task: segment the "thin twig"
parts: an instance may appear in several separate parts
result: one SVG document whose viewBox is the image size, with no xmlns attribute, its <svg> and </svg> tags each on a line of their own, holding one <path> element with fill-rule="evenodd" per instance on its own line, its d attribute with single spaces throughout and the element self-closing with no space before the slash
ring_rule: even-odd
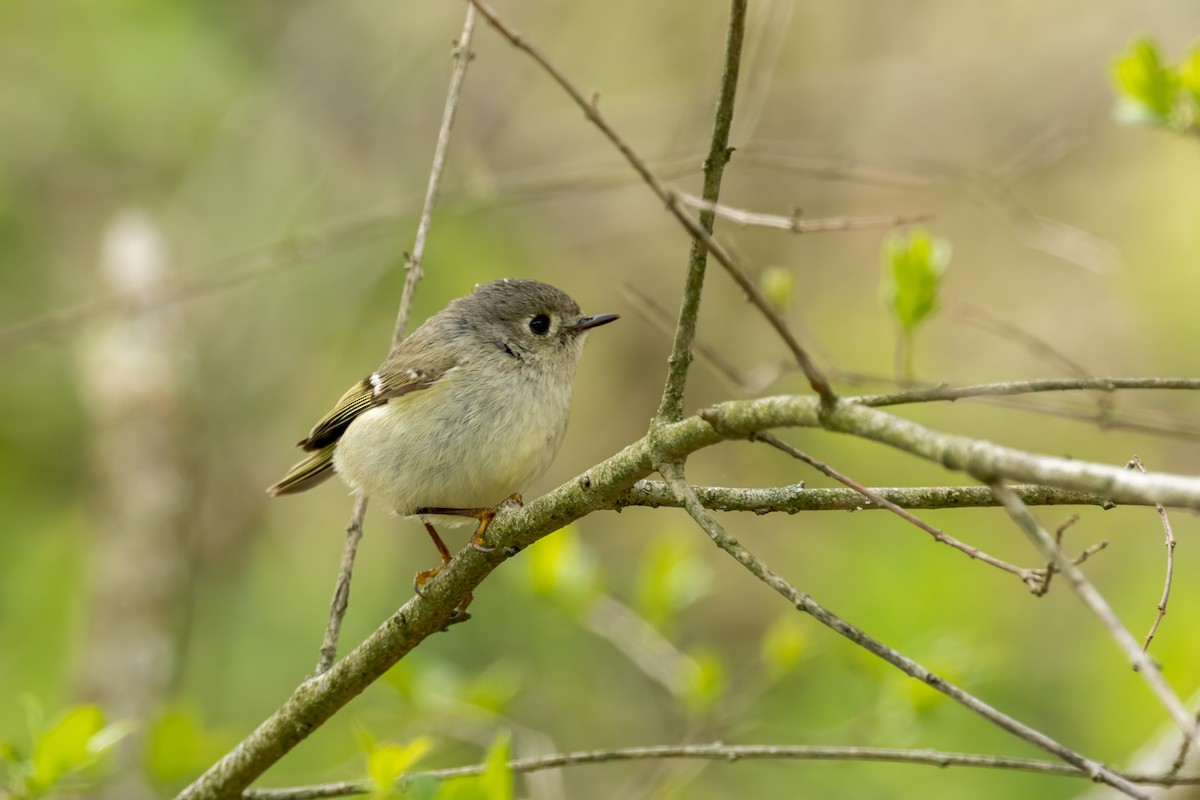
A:
<svg viewBox="0 0 1200 800">
<path fill-rule="evenodd" d="M 675 333 L 675 325 L 670 313 L 652 297 L 632 284 L 626 283 L 619 287 L 624 299 L 642 313 L 645 319 L 666 336 L 673 337 Z M 699 338 L 693 338 L 691 349 L 734 389 L 744 395 L 753 393 L 754 385 L 730 362 L 713 347 Z"/>
<path fill-rule="evenodd" d="M 881 510 L 885 507 L 856 490 L 836 488 L 808 488 L 802 483 L 783 486 L 759 488 L 741 487 L 693 487 L 705 508 L 726 512 L 748 512 L 760 515 L 778 512 L 792 514 L 809 511 L 860 511 Z M 932 487 L 877 487 L 867 489 L 889 503 L 905 509 L 933 509 L 998 507 L 1000 503 L 987 487 L 936 486 Z M 1030 506 L 1084 505 L 1112 508 L 1111 502 L 1103 495 L 1029 484 L 1011 487 Z M 681 507 L 681 503 L 667 485 L 660 481 L 640 480 L 616 498 L 607 511 L 634 506 L 649 507 Z"/>
<path fill-rule="evenodd" d="M 1200 439 L 1200 427 L 1185 424 L 1165 414 L 1153 415 L 1144 411 L 1136 415 L 1125 413 L 1084 411 L 1063 403 L 1053 405 L 1041 402 L 1035 404 L 1018 398 L 971 395 L 985 404 L 1095 424 L 1104 430 L 1127 430 L 1177 438 Z M 929 390 L 947 391 L 949 384 L 935 384 L 927 384 L 915 390 L 918 394 L 911 399 L 907 399 L 915 387 L 906 387 L 906 391 L 857 398 L 873 405 L 888 405 L 914 401 L 925 402 L 931 399 L 956 401 L 957 397 L 923 397 Z M 833 381 L 855 386 L 878 384 L 899 384 L 893 376 L 872 375 L 838 370 L 833 375 Z M 1183 385 L 1164 387 L 1152 385 L 1124 385 L 1116 388 L 1129 389 L 1191 389 L 1195 387 Z M 1040 391 L 1089 391 L 1090 387 L 1080 386 L 1063 388 L 1047 388 Z M 1144 381 L 1139 378 L 1115 378 L 1116 381 Z M 1008 383 L 985 385 L 1009 387 Z M 1193 379 L 1168 379 L 1186 382 Z M 886 398 L 894 402 L 878 402 Z M 952 392 L 962 391 L 953 387 Z"/>
<path fill-rule="evenodd" d="M 841 217 L 814 219 L 803 219 L 798 213 L 788 216 L 754 212 L 710 201 L 676 189 L 675 196 L 685 205 L 714 214 L 742 226 L 765 227 L 801 234 L 827 232 L 841 232 L 905 226 L 930 220 L 935 216 L 930 212 L 859 217 Z"/>
<path fill-rule="evenodd" d="M 497 31 L 515 47 L 530 56 L 572 99 L 586 116 L 619 151 L 679 223 L 696 239 L 700 240 L 777 332 L 791 351 L 810 385 L 821 399 L 823 407 L 830 408 L 838 401 L 825 375 L 816 365 L 781 317 L 772 308 L 759 289 L 728 251 L 721 245 L 695 220 L 684 211 L 674 193 L 651 172 L 646 164 L 600 114 L 596 104 L 592 102 L 532 45 L 502 20 L 490 6 L 481 0 L 469 0 Z"/>
<path fill-rule="evenodd" d="M 422 261 L 427 237 L 440 188 L 450 137 L 457 111 L 465 74 L 473 56 L 470 49 L 475 23 L 475 6 L 468 5 L 462 29 L 453 51 L 454 66 L 452 72 L 440 128 L 435 148 L 426 195 L 411 253 L 407 256 L 405 265 L 406 275 L 400 306 L 393 333 L 392 344 L 393 349 L 405 338 L 408 318 L 416 285 L 422 277 Z"/>
<path fill-rule="evenodd" d="M 1147 651 L 1166 613 L 1173 579 L 1174 561 L 1174 554 L 1176 542 L 1166 510 L 1161 504 L 1155 504 L 1163 526 L 1166 552 L 1166 568 L 1162 595 L 1157 607 L 1157 614 L 1149 631 L 1146 635 L 1142 647 L 1142 651 Z M 1142 473 L 1146 472 L 1145 467 L 1139 457 L 1135 455 L 1128 463 L 1128 468 L 1135 468 Z"/>
<path fill-rule="evenodd" d="M 594 634 L 608 641 L 645 675 L 661 685 L 674 696 L 681 696 L 689 690 L 687 678 L 697 667 L 694 659 L 680 650 L 648 621 L 626 605 L 608 594 L 602 594 L 591 602 L 582 619 L 584 626 Z"/>
<path fill-rule="evenodd" d="M 444 168 L 449 140 L 458 105 L 464 76 L 472 57 L 470 47 L 475 21 L 475 8 L 468 4 L 462 30 L 453 52 L 454 65 L 432 164 L 427 191 L 412 251 L 406 258 L 406 276 L 392 339 L 392 350 L 404 339 L 416 286 L 422 275 L 421 263 Z M 317 675 L 328 670 L 336 657 L 340 628 L 348 606 L 349 590 L 357 547 L 362 535 L 367 497 L 359 493 L 349 524 L 325 635 L 319 656 Z"/>
<path fill-rule="evenodd" d="M 892 159 L 887 163 L 867 164 L 854 162 L 842 157 L 817 156 L 813 157 L 788 153 L 768 142 L 756 142 L 746 147 L 740 154 L 740 164 L 775 171 L 783 170 L 802 173 L 825 179 L 843 180 L 897 187 L 924 187 L 945 183 L 948 179 L 962 185 L 987 208 L 995 211 L 1011 222 L 1015 231 L 1024 244 L 1097 272 L 1110 272 L 1120 261 L 1119 252 L 1112 244 L 1080 229 L 1033 213 L 998 176 L 965 169 L 949 163 L 928 159 Z"/>
<path fill-rule="evenodd" d="M 521 774 L 572 766 L 646 760 L 684 759 L 720 760 L 733 763 L 744 760 L 839 761 L 861 761 L 910 764 L 943 767 L 968 767 L 1009 770 L 1083 778 L 1084 774 L 1074 766 L 1044 760 L 928 750 L 858 747 L 783 745 L 730 745 L 710 744 L 649 746 L 568 752 L 510 760 L 506 766 L 514 773 Z M 320 800 L 368 793 L 377 787 L 368 779 L 325 784 L 272 789 L 248 790 L 242 794 L 243 800 Z M 410 773 L 400 779 L 399 784 L 403 785 L 419 778 L 445 780 L 482 775 L 487 765 L 477 764 L 467 766 Z M 1138 784 L 1177 785 L 1194 785 L 1200 783 L 1200 776 L 1173 777 L 1145 774 L 1124 774 L 1125 778 Z"/>
<path fill-rule="evenodd" d="M 1132 635 L 1121 623 L 1106 601 L 1056 544 L 1053 538 L 1038 522 L 1030 511 L 1002 480 L 994 480 L 987 483 L 997 495 L 1014 521 L 1028 536 L 1043 555 L 1048 558 L 1067 579 L 1072 588 L 1088 608 L 1101 622 L 1129 659 L 1135 670 L 1141 672 L 1151 690 L 1188 739 L 1194 741 L 1197 736 L 1197 722 L 1180 699 L 1163 679 L 1157 665 L 1140 647 Z"/>
<path fill-rule="evenodd" d="M 751 436 L 752 440 L 762 441 L 803 462 L 829 477 L 845 485 L 885 509 L 931 535 L 934 540 L 947 545 L 967 555 L 1018 577 L 1033 590 L 1041 583 L 1040 575 L 1034 570 L 1018 567 L 994 557 L 949 535 L 934 527 L 846 475 L 769 433 L 758 433 Z"/>
<path fill-rule="evenodd" d="M 691 243 L 686 280 L 668 364 L 668 373 L 656 418 L 656 422 L 675 422 L 682 418 L 684 391 L 698 316 L 701 293 L 707 265 L 708 249 L 699 238 L 694 238 Z M 744 34 L 747 0 L 732 0 L 731 5 L 722 78 L 720 83 L 709 153 L 703 164 L 703 200 L 708 203 L 716 203 L 719 198 L 724 169 L 732 154 L 729 144 L 729 133 L 732 124 Z M 705 234 L 712 236 L 716 214 L 710 209 L 700 212 L 698 224 Z"/>
<path fill-rule="evenodd" d="M 1191 390 L 1200 389 L 1200 378 L 1166 377 L 1093 377 L 1089 378 L 1069 378 L 1003 382 L 957 387 L 943 385 L 927 388 L 847 398 L 848 402 L 874 407 L 938 401 L 948 401 L 976 397 L 998 397 L 1047 392 L 1100 390 L 1109 391 L 1120 389 Z"/>
<path fill-rule="evenodd" d="M 1076 566 L 1081 565 L 1090 559 L 1095 554 L 1107 548 L 1109 542 L 1106 540 L 1102 540 L 1089 546 L 1078 556 L 1071 562 Z"/>
<path fill-rule="evenodd" d="M 1163 591 L 1157 609 L 1157 614 L 1144 640 L 1142 647 L 1143 652 L 1147 652 L 1160 624 L 1166 613 L 1173 576 L 1174 562 L 1174 553 L 1176 542 L 1170 522 L 1165 509 L 1161 504 L 1155 504 L 1163 526 L 1167 553 L 1167 560 Z M 1177 754 L 1168 772 L 1169 775 L 1176 775 L 1182 768 L 1194 742 L 1185 735 L 1182 740 Z M 1146 472 L 1144 465 L 1139 457 L 1135 455 L 1127 464 L 1127 468 L 1136 469 L 1140 472 Z M 1197 725 L 1200 726 L 1200 713 L 1196 717 Z"/>
<path fill-rule="evenodd" d="M 1033 589 L 1033 593 L 1037 596 L 1041 597 L 1047 594 L 1049 590 L 1053 576 L 1057 570 L 1053 561 L 1049 560 L 1045 566 L 1043 575 L 1040 584 Z M 1062 539 L 1067 529 L 1076 523 L 1080 518 L 1078 514 L 1073 514 L 1057 527 L 1055 533 L 1055 544 L 1061 548 Z"/>
<path fill-rule="evenodd" d="M 1185 737 L 1183 737 L 1175 758 L 1163 777 L 1170 778 L 1174 778 L 1181 771 L 1185 764 L 1193 743 Z M 1200 725 L 1200 711 L 1196 716 L 1197 724 Z"/>
<path fill-rule="evenodd" d="M 775 573 L 722 528 L 702 506 L 685 478 L 678 462 L 663 461 L 658 463 L 658 470 L 677 494 L 691 517 L 719 547 L 764 583 L 788 600 L 798 610 L 808 614 L 825 626 L 910 676 L 952 699 L 1001 728 L 1067 762 L 1097 781 L 1101 781 L 1132 797 L 1149 800 L 1149 795 L 1103 765 L 1068 748 L 1040 732 L 1005 714 L 882 643 L 828 610 Z"/>
<path fill-rule="evenodd" d="M 330 608 L 329 617 L 315 673 L 319 675 L 327 671 L 336 659 L 337 647 L 341 624 L 344 618 L 348 605 L 351 578 L 358 545 L 363 533 L 363 526 L 367 505 L 367 496 L 359 494 L 356 498 L 350 521 L 346 528 L 346 538 Z"/>
<path fill-rule="evenodd" d="M 1035 356 L 1061 366 L 1078 377 L 1089 377 L 1092 373 L 1081 364 L 1062 352 L 1050 342 L 1011 323 L 995 315 L 983 308 L 970 305 L 955 310 L 954 315 L 959 321 L 1008 340 L 1022 347 Z M 1111 392 L 1101 391 L 1096 394 L 1097 417 L 1101 420 L 1106 420 L 1113 412 L 1114 398 Z"/>
<path fill-rule="evenodd" d="M 963 323 L 1016 343 L 1034 355 L 1056 364 L 1078 377 L 1085 378 L 1091 376 L 1091 371 L 1058 349 L 1051 343 L 995 315 L 983 308 L 973 305 L 965 304 L 951 312 L 952 317 Z"/>
</svg>

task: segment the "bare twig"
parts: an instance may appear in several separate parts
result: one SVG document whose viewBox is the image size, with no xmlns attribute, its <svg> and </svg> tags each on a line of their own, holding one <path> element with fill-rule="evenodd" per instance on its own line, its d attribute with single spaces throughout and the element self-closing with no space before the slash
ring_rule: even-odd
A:
<svg viewBox="0 0 1200 800">
<path fill-rule="evenodd" d="M 1101 764 L 1067 748 L 1044 734 L 1003 713 L 877 640 L 826 609 L 810 596 L 800 591 L 775 573 L 722 528 L 703 507 L 683 475 L 681 465 L 672 461 L 658 462 L 659 471 L 679 497 L 688 513 L 716 544 L 761 581 L 781 595 L 801 611 L 808 614 L 825 626 L 910 676 L 938 691 L 1001 728 L 1065 761 L 1095 780 L 1103 782 L 1132 797 L 1149 799 L 1149 795 L 1127 780 Z"/>
<path fill-rule="evenodd" d="M 346 528 L 346 539 L 330 608 L 329 618 L 315 673 L 322 674 L 330 668 L 336 658 L 340 627 L 348 606 L 350 584 L 357 548 L 363 533 L 363 526 L 368 500 L 365 495 L 359 494 L 356 498 L 350 521 Z"/>
<path fill-rule="evenodd" d="M 788 146 L 767 142 L 755 142 L 741 150 L 739 163 L 758 168 L 803 173 L 819 178 L 900 187 L 925 187 L 952 182 L 962 185 L 987 208 L 996 212 L 1011 223 L 1017 236 L 1024 244 L 1097 272 L 1107 272 L 1120 262 L 1119 252 L 1112 244 L 1078 228 L 1034 214 L 998 176 L 964 168 L 930 159 L 898 158 L 872 164 L 826 155 L 808 156 L 787 152 Z"/>
<path fill-rule="evenodd" d="M 1047 341 L 995 315 L 983 308 L 972 305 L 965 305 L 951 312 L 953 317 L 963 323 L 1019 344 L 1031 353 L 1059 366 L 1078 377 L 1085 378 L 1090 376 L 1091 372 Z"/>
<path fill-rule="evenodd" d="M 1098 414 L 1066 403 L 1033 403 L 1017 397 L 970 395 L 979 399 L 981 403 L 1094 424 L 1105 430 L 1126 430 L 1177 438 L 1200 439 L 1200 427 L 1188 424 L 1164 414 L 1154 414 L 1144 411 L 1133 414 L 1105 410 Z M 925 384 L 922 388 L 906 387 L 905 391 L 862 397 L 871 405 L 885 398 L 893 400 L 882 405 L 911 402 L 905 398 L 915 391 L 917 400 L 924 403 L 930 399 L 924 395 L 932 390 L 957 392 L 963 389 L 944 384 Z M 834 381 L 854 386 L 899 384 L 893 376 L 873 375 L 838 370 L 833 375 Z M 1071 387 L 1034 387 L 1034 393 L 1054 391 L 1091 391 L 1091 386 Z M 1184 384 L 1166 387 L 1150 385 L 1122 385 L 1121 389 L 1158 389 L 1163 388 L 1192 389 Z M 999 387 L 1020 394 L 1024 393 L 1006 383 L 984 385 Z M 1140 378 L 1116 378 L 1120 382 L 1145 382 Z M 959 398 L 951 396 L 931 398 L 935 400 L 954 400 Z M 1178 378 L 1168 380 L 1185 382 L 1193 379 Z"/>
<path fill-rule="evenodd" d="M 1000 503 L 988 488 L 980 486 L 962 487 L 954 486 L 869 488 L 870 495 L 851 489 L 829 488 L 807 488 L 800 483 L 785 486 L 761 488 L 693 487 L 705 508 L 726 512 L 751 512 L 759 515 L 778 512 L 792 514 L 808 511 L 858 511 L 881 510 L 886 507 L 869 498 L 876 494 L 887 502 L 906 509 L 935 509 L 997 507 Z M 1011 486 L 1027 505 L 1083 505 L 1111 507 L 1110 501 L 1102 495 L 1029 484 Z M 616 498 L 609 510 L 635 506 L 652 507 L 681 507 L 681 502 L 662 481 L 640 480 Z"/>
<path fill-rule="evenodd" d="M 1155 504 L 1163 526 L 1166 552 L 1166 568 L 1162 595 L 1157 607 L 1157 614 L 1149 631 L 1146 635 L 1142 647 L 1143 651 L 1147 651 L 1166 613 L 1172 584 L 1174 565 L 1174 554 L 1176 542 L 1168 516 L 1164 507 L 1160 504 Z M 1141 459 L 1135 455 L 1127 464 L 1127 468 L 1134 468 L 1143 473 L 1146 471 Z"/>
<path fill-rule="evenodd" d="M 571 766 L 645 760 L 688 759 L 719 760 L 733 763 L 743 760 L 842 761 L 861 761 L 910 764 L 943 767 L 970 767 L 1019 771 L 1054 775 L 1083 777 L 1084 773 L 1074 766 L 1041 760 L 927 750 L 911 750 L 886 748 L 783 745 L 730 745 L 715 744 L 667 745 L 580 751 L 510 760 L 507 767 L 514 773 L 522 774 Z M 248 790 L 242 794 L 243 800 L 319 800 L 370 793 L 375 787 L 369 779 L 325 784 L 272 789 Z M 483 764 L 412 773 L 400 778 L 400 786 L 421 777 L 444 780 L 481 775 L 487 767 Z M 1138 784 L 1193 785 L 1200 783 L 1200 776 L 1171 777 L 1147 774 L 1124 774 L 1125 778 Z"/>
<path fill-rule="evenodd" d="M 462 30 L 453 50 L 454 66 L 443 112 L 443 116 L 435 148 L 426 195 L 411 253 L 406 258 L 406 277 L 392 341 L 394 349 L 406 336 L 407 322 L 416 285 L 422 277 L 422 261 L 426 240 L 440 189 L 450 137 L 457 111 L 465 74 L 473 56 L 470 49 L 475 23 L 475 7 L 468 4 Z"/>
<path fill-rule="evenodd" d="M 680 696 L 688 690 L 687 676 L 697 668 L 694 659 L 680 650 L 644 618 L 612 596 L 604 594 L 591 603 L 583 619 L 584 625 L 593 633 L 609 642 L 647 676 L 658 683 L 673 695 Z"/>
<path fill-rule="evenodd" d="M 707 265 L 708 249 L 703 241 L 695 237 L 691 244 L 686 281 L 668 363 L 668 372 L 656 420 L 663 422 L 675 422 L 682 418 L 684 391 L 699 310 L 700 298 Z M 716 203 L 719 198 L 723 173 L 732 153 L 729 143 L 729 134 L 732 123 L 745 27 L 747 0 L 732 0 L 723 68 L 709 152 L 703 166 L 703 197 L 705 202 Z M 698 224 L 705 234 L 711 237 L 716 216 L 711 209 L 700 212 Z"/>
<path fill-rule="evenodd" d="M 691 350 L 704 361 L 735 390 L 743 394 L 751 394 L 756 386 L 713 347 L 699 338 L 693 338 Z M 669 312 L 652 297 L 631 284 L 627 283 L 620 286 L 624 299 L 635 307 L 654 327 L 669 337 L 674 337 L 675 327 Z"/>
<path fill-rule="evenodd" d="M 750 438 L 766 443 L 803 462 L 829 477 L 849 487 L 882 508 L 889 511 L 931 535 L 934 540 L 947 545 L 967 555 L 1018 577 L 1032 589 L 1041 583 L 1040 577 L 1035 570 L 1021 568 L 996 558 L 937 529 L 846 475 L 769 433 L 756 433 Z"/>
<path fill-rule="evenodd" d="M 1091 371 L 1061 351 L 1051 343 L 995 315 L 983 308 L 971 305 L 967 305 L 955 311 L 954 316 L 962 322 L 1015 343 L 1034 355 L 1042 358 L 1051 363 L 1057 364 L 1076 376 L 1085 378 L 1091 376 Z M 1114 401 L 1111 391 L 1100 391 L 1095 396 L 1099 420 L 1106 420 L 1112 413 Z"/>
<path fill-rule="evenodd" d="M 1046 564 L 1042 578 L 1039 584 L 1033 588 L 1033 593 L 1037 596 L 1041 597 L 1048 593 L 1053 576 L 1057 570 L 1054 562 L 1051 560 Z M 1073 514 L 1055 529 L 1055 544 L 1061 548 L 1062 539 L 1066 530 L 1077 522 L 1080 518 L 1078 514 Z"/>
<path fill-rule="evenodd" d="M 714 214 L 742 226 L 767 227 L 799 234 L 827 232 L 841 232 L 905 226 L 931 220 L 934 215 L 930 212 L 921 212 L 863 217 L 840 217 L 816 219 L 803 219 L 798 213 L 788 216 L 753 212 L 718 203 L 677 190 L 674 195 L 685 205 Z"/>
<path fill-rule="evenodd" d="M 1084 563 L 1097 553 L 1107 548 L 1108 544 L 1108 540 L 1102 540 L 1089 546 L 1078 556 L 1072 560 L 1072 564 L 1078 566 Z"/>
<path fill-rule="evenodd" d="M 1103 624 L 1133 665 L 1144 677 L 1151 690 L 1188 739 L 1194 741 L 1197 736 L 1197 722 L 1180 699 L 1164 681 L 1154 661 L 1140 648 L 1132 635 L 1121 623 L 1105 600 L 1080 571 L 1063 553 L 1049 533 L 1040 525 L 1029 510 L 1002 480 L 994 480 L 987 483 L 1004 504 L 1009 514 L 1040 551 L 1064 576 L 1085 605 Z"/>
<path fill-rule="evenodd" d="M 1182 769 L 1186 762 L 1192 743 L 1187 737 L 1183 737 L 1176 755 L 1172 763 L 1165 774 L 1165 778 L 1174 778 Z M 1197 725 L 1200 725 L 1200 711 L 1196 716 Z"/>
<path fill-rule="evenodd" d="M 445 164 L 447 149 L 466 70 L 472 58 L 470 47 L 475 21 L 475 8 L 468 4 L 462 30 L 453 53 L 454 65 L 432 164 L 427 191 L 412 251 L 406 258 L 406 276 L 392 339 L 393 350 L 404 339 L 416 285 L 422 275 L 421 263 Z M 362 535 L 367 497 L 359 493 L 349 524 L 326 630 L 318 661 L 317 675 L 327 671 L 336 657 L 340 628 L 348 606 L 349 590 L 357 547 Z"/>
<path fill-rule="evenodd" d="M 953 387 L 945 384 L 929 388 L 901 391 L 887 394 L 867 395 L 846 399 L 859 404 L 874 407 L 937 401 L 948 401 L 976 397 L 998 397 L 1047 392 L 1100 390 L 1111 391 L 1119 389 L 1192 390 L 1200 389 L 1200 378 L 1166 377 L 1094 377 L 1090 378 L 1070 378 L 1004 382 L 958 387 Z"/>
<path fill-rule="evenodd" d="M 503 21 L 490 6 L 481 0 L 467 0 L 473 3 L 494 28 L 515 47 L 530 56 L 573 100 L 586 116 L 619 151 L 647 185 L 664 204 L 671 215 L 696 239 L 701 241 L 778 333 L 794 356 L 810 385 L 822 400 L 823 407 L 830 408 L 837 399 L 824 373 L 819 369 L 780 316 L 775 312 L 752 280 L 727 250 L 715 240 L 699 223 L 686 213 L 672 191 L 651 172 L 646 164 L 600 114 L 598 108 L 537 49 Z"/>
</svg>

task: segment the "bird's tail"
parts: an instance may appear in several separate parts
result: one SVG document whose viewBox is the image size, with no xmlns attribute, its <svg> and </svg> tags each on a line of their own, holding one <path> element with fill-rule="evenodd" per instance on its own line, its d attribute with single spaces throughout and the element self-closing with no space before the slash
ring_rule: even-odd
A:
<svg viewBox="0 0 1200 800">
<path fill-rule="evenodd" d="M 281 480 L 267 489 L 268 493 L 274 496 L 299 493 L 312 488 L 328 479 L 333 473 L 333 453 L 336 446 L 336 441 L 316 451 L 292 467 Z"/>
</svg>

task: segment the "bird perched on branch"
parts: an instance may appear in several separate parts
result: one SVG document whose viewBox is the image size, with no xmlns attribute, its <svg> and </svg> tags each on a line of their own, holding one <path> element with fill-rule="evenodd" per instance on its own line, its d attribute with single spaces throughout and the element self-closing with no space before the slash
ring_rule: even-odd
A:
<svg viewBox="0 0 1200 800">
<path fill-rule="evenodd" d="M 561 445 L 568 417 L 573 378 L 588 331 L 618 319 L 617 314 L 582 315 L 575 301 L 558 288 L 531 280 L 505 279 L 483 284 L 427 320 L 396 347 L 379 368 L 350 389 L 298 444 L 310 454 L 266 491 L 275 496 L 304 492 L 337 473 L 354 491 L 374 499 L 396 515 L 419 515 L 446 565 L 452 559 L 430 519 L 478 521 L 471 545 L 488 552 L 483 538 L 498 505 L 506 498 L 520 502 L 519 492 L 547 469 Z M 416 574 L 417 592 L 441 567 Z"/>
</svg>

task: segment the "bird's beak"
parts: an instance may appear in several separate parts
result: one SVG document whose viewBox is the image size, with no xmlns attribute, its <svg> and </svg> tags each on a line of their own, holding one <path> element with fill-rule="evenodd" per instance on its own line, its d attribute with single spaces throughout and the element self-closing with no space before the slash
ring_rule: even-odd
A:
<svg viewBox="0 0 1200 800">
<path fill-rule="evenodd" d="M 618 319 L 620 315 L 614 314 L 602 314 L 593 316 L 584 316 L 580 318 L 574 323 L 568 326 L 565 326 L 565 330 L 578 333 L 607 324 Z"/>
</svg>

